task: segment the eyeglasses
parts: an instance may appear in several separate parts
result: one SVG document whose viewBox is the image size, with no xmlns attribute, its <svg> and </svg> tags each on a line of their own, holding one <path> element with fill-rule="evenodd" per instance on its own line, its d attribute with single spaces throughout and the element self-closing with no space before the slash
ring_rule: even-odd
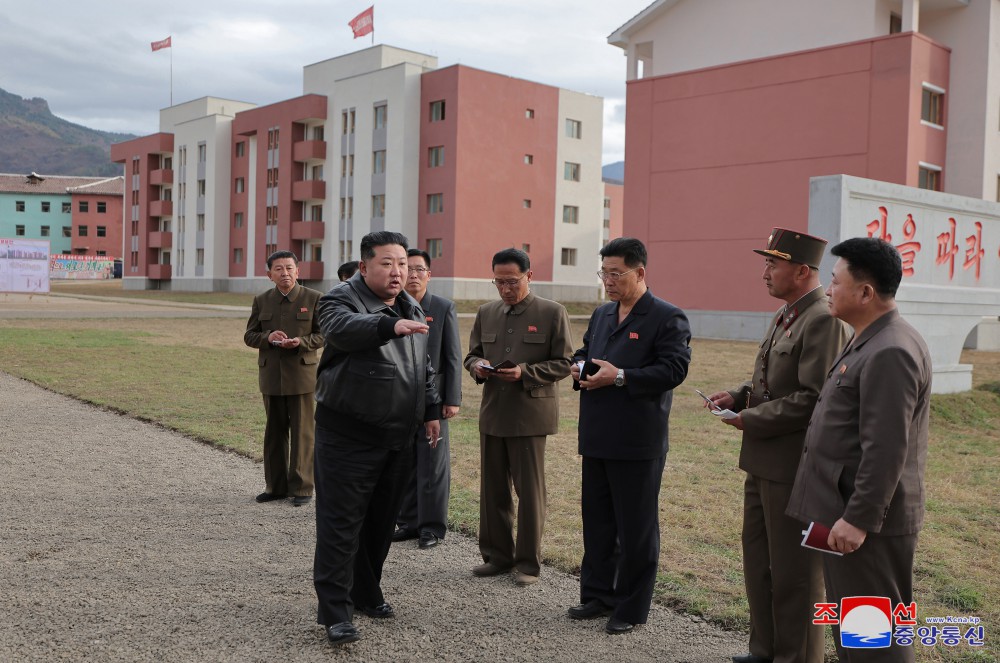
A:
<svg viewBox="0 0 1000 663">
<path fill-rule="evenodd" d="M 624 272 L 606 272 L 602 270 L 596 272 L 596 274 L 601 281 L 609 281 L 616 282 L 623 276 L 635 271 L 639 268 L 634 268 Z"/>
<path fill-rule="evenodd" d="M 492 279 L 492 283 L 498 288 L 508 287 L 509 288 L 514 288 L 525 278 L 526 274 L 516 279 Z"/>
<path fill-rule="evenodd" d="M 430 271 L 426 268 L 422 267 L 410 267 L 407 269 L 408 273 L 415 273 L 421 275 Z"/>
</svg>

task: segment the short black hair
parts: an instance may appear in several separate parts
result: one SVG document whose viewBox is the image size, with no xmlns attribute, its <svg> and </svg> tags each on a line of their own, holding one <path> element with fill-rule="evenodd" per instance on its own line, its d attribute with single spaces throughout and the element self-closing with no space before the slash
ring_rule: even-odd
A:
<svg viewBox="0 0 1000 663">
<path fill-rule="evenodd" d="M 870 283 L 880 296 L 894 297 L 902 278 L 902 262 L 900 254 L 894 246 L 882 239 L 873 237 L 854 237 L 846 240 L 831 248 L 831 254 L 844 260 L 851 275 L 856 280 Z"/>
<path fill-rule="evenodd" d="M 633 269 L 641 266 L 645 267 L 647 263 L 647 251 L 644 245 L 640 240 L 629 237 L 621 237 L 610 241 L 599 251 L 601 258 L 616 257 L 622 257 L 625 263 L 629 268 Z"/>
<path fill-rule="evenodd" d="M 358 269 L 359 261 L 350 261 L 342 264 L 337 270 L 337 275 L 340 280 L 345 280 L 353 276 Z"/>
<path fill-rule="evenodd" d="M 298 260 L 297 256 L 292 251 L 284 250 L 279 250 L 270 254 L 266 260 L 267 268 L 269 271 L 274 260 L 289 258 L 291 258 L 297 267 Z"/>
<path fill-rule="evenodd" d="M 498 252 L 493 256 L 491 268 L 495 268 L 499 264 L 517 264 L 523 274 L 530 270 L 530 259 L 527 253 L 521 250 L 513 248 L 508 248 Z"/>
<path fill-rule="evenodd" d="M 431 265 L 431 260 L 430 256 L 427 252 L 417 248 L 412 248 L 407 251 L 407 257 L 420 257 L 424 260 L 426 268 L 430 269 Z"/>
<path fill-rule="evenodd" d="M 362 261 L 366 261 L 375 257 L 375 248 L 388 245 L 399 245 L 408 250 L 408 241 L 405 235 L 396 232 L 388 231 L 377 231 L 366 234 L 361 241 L 360 255 Z"/>
</svg>

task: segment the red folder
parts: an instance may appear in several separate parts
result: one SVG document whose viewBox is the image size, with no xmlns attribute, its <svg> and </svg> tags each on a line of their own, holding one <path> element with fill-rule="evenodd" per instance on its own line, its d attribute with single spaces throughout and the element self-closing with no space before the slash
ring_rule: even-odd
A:
<svg viewBox="0 0 1000 663">
<path fill-rule="evenodd" d="M 831 529 L 819 522 L 812 521 L 806 530 L 802 531 L 803 537 L 801 544 L 804 547 L 839 556 L 844 554 L 834 550 L 828 545 L 828 539 Z"/>
</svg>

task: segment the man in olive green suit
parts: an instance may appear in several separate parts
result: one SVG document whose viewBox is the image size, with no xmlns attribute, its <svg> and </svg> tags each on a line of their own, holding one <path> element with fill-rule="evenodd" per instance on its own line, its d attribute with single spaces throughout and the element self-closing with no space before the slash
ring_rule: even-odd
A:
<svg viewBox="0 0 1000 663">
<path fill-rule="evenodd" d="M 515 248 L 499 251 L 492 260 L 494 280 L 502 299 L 480 306 L 470 338 L 470 348 L 463 364 L 479 384 L 484 384 L 480 411 L 481 457 L 480 515 L 479 545 L 484 562 L 471 570 L 476 576 L 492 576 L 515 569 L 514 582 L 521 586 L 536 583 L 541 569 L 541 544 L 546 510 L 544 455 L 546 436 L 557 432 L 559 416 L 557 382 L 570 374 L 573 345 L 568 315 L 563 305 L 533 295 L 530 291 L 531 270 L 528 254 Z M 513 535 L 513 511 L 512 484 L 518 496 L 516 544 Z"/>
<path fill-rule="evenodd" d="M 292 496 L 294 506 L 300 506 L 311 501 L 314 484 L 313 472 L 314 404 L 318 351 L 324 341 L 316 315 L 316 305 L 323 293 L 298 285 L 297 257 L 291 251 L 277 251 L 267 258 L 268 276 L 277 286 L 255 297 L 244 338 L 247 345 L 258 349 L 259 382 L 267 418 L 263 449 L 266 489 L 256 497 L 256 502 L 266 502 Z"/>
<path fill-rule="evenodd" d="M 807 426 L 827 371 L 849 337 L 844 323 L 830 315 L 817 271 L 827 240 L 775 227 L 764 250 L 754 250 L 765 257 L 763 279 L 770 295 L 785 302 L 767 329 L 756 358 L 752 380 L 732 390 L 715 393 L 709 397 L 718 407 L 740 413 L 735 419 L 722 420 L 744 432 L 739 464 L 747 474 L 744 487 L 743 550 L 744 576 L 751 618 L 749 654 L 732 657 L 735 663 L 781 662 L 822 663 L 824 656 L 823 627 L 811 624 L 815 602 L 823 600 L 822 563 L 818 553 L 800 547 L 802 525 L 785 513 L 802 450 Z"/>
</svg>

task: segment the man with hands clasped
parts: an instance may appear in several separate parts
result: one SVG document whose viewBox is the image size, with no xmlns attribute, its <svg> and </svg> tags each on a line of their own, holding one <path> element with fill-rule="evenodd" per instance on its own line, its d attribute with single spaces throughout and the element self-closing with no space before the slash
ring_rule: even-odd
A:
<svg viewBox="0 0 1000 663">
<path fill-rule="evenodd" d="M 578 435 L 582 466 L 582 505 L 584 554 L 581 569 L 580 604 L 567 610 L 572 619 L 591 619 L 611 614 L 604 630 L 611 634 L 628 633 L 635 625 L 647 622 L 659 561 L 659 494 L 668 446 L 668 425 L 673 389 L 685 380 L 690 360 L 690 327 L 684 312 L 652 294 L 645 282 L 647 255 L 644 245 L 635 238 L 617 238 L 601 249 L 601 277 L 610 303 L 600 306 L 592 316 L 581 348 L 574 353 L 571 374 L 581 394 Z"/>
</svg>

